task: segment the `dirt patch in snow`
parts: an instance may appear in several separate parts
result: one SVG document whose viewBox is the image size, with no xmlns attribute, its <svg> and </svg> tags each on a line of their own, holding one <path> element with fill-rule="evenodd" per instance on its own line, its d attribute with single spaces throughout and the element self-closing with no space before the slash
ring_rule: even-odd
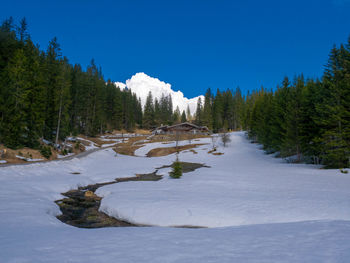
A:
<svg viewBox="0 0 350 263">
<path fill-rule="evenodd" d="M 46 160 L 46 158 L 42 156 L 42 155 L 39 150 L 37 150 L 29 148 L 23 148 L 14 150 L 12 149 L 7 148 L 2 145 L 0 147 L 0 160 L 5 160 L 7 164 L 17 164 L 29 162 L 26 160 Z M 56 154 L 53 150 L 50 159 L 54 159 L 56 156 Z"/>
<path fill-rule="evenodd" d="M 217 155 L 222 155 L 225 153 L 217 152 L 217 150 L 216 149 L 208 151 L 208 154 Z"/>
<path fill-rule="evenodd" d="M 187 144 L 189 145 L 185 145 L 176 147 L 170 147 L 156 148 L 149 151 L 146 155 L 148 157 L 157 157 L 164 156 L 179 152 L 190 149 L 195 148 L 198 146 L 204 145 L 206 144 Z"/>
<path fill-rule="evenodd" d="M 138 143 L 138 142 L 142 142 L 146 140 L 147 137 L 145 136 L 139 136 L 137 137 L 131 137 L 126 141 L 122 143 L 119 143 L 114 149 L 115 152 L 119 154 L 127 155 L 131 156 L 135 156 L 135 151 L 145 145 L 143 143 L 139 144 Z"/>
<path fill-rule="evenodd" d="M 134 145 L 132 146 L 118 146 L 115 148 L 114 149 L 115 152 L 119 154 L 127 155 L 131 156 L 135 156 L 135 151 L 145 145 Z"/>
</svg>

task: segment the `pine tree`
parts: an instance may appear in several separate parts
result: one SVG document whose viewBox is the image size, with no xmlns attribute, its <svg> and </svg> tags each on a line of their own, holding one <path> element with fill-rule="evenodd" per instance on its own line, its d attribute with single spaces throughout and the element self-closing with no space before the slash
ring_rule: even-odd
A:
<svg viewBox="0 0 350 263">
<path fill-rule="evenodd" d="M 196 125 L 197 125 L 201 126 L 202 124 L 202 113 L 203 115 L 202 110 L 203 112 L 202 107 L 202 101 L 201 97 L 199 97 L 197 103 L 196 113 L 195 117 L 195 121 Z"/>
<path fill-rule="evenodd" d="M 157 98 L 155 98 L 154 103 L 154 114 L 155 124 L 158 126 L 162 124 L 162 120 L 161 117 L 162 113 L 161 112 L 161 108 Z"/>
<path fill-rule="evenodd" d="M 243 104 L 243 100 L 240 88 L 238 86 L 235 91 L 234 95 L 232 99 L 233 101 L 233 105 L 232 109 L 233 113 L 232 116 L 233 120 L 233 124 L 231 128 L 234 130 L 240 129 L 242 126 L 242 114 L 243 108 L 242 110 Z"/>
<path fill-rule="evenodd" d="M 205 94 L 204 104 L 202 116 L 203 125 L 206 126 L 210 129 L 212 129 L 212 96 L 210 88 L 208 88 Z"/>
<path fill-rule="evenodd" d="M 300 132 L 301 124 L 302 113 L 301 109 L 302 105 L 302 93 L 304 86 L 304 79 L 302 75 L 295 78 L 293 85 L 290 87 L 290 91 L 286 109 L 287 110 L 286 114 L 285 125 L 286 129 L 285 130 L 283 146 L 284 146 L 284 151 L 288 154 L 286 155 L 291 155 L 296 154 L 299 162 L 301 159 L 301 136 Z"/>
<path fill-rule="evenodd" d="M 186 114 L 187 120 L 189 121 L 193 120 L 192 119 L 191 113 L 189 105 L 187 105 Z"/>
<path fill-rule="evenodd" d="M 181 113 L 179 107 L 177 106 L 173 114 L 173 123 L 177 124 L 180 123 L 181 117 Z"/>
<path fill-rule="evenodd" d="M 43 59 L 40 55 L 40 52 L 38 48 L 34 46 L 30 39 L 27 39 L 24 52 L 27 59 L 26 71 L 28 74 L 28 82 L 29 86 L 28 91 L 25 102 L 25 105 L 27 134 L 25 142 L 25 146 L 35 148 L 39 146 L 39 139 L 42 135 L 45 113 L 45 89 L 44 66 Z"/>
<path fill-rule="evenodd" d="M 347 56 L 345 48 L 342 45 L 340 49 L 334 47 L 331 51 L 328 64 L 326 70 L 323 80 L 325 95 L 321 105 L 319 105 L 318 109 L 323 118 L 319 118 L 318 122 L 322 128 L 322 142 L 324 145 L 324 154 L 323 158 L 326 165 L 330 167 L 341 167 L 349 165 L 349 148 L 348 143 L 346 140 L 347 136 L 346 132 L 349 128 L 349 101 L 345 100 L 349 97 L 349 77 L 346 77 L 346 62 Z"/>
<path fill-rule="evenodd" d="M 303 90 L 301 105 L 300 131 L 301 149 L 304 154 L 311 157 L 314 164 L 320 164 L 320 157 L 322 150 L 322 145 L 320 142 L 321 135 L 321 131 L 319 125 L 317 125 L 317 120 L 319 117 L 317 113 L 317 106 L 321 101 L 322 97 L 320 91 L 321 87 L 321 83 L 318 81 L 308 80 L 304 89 Z"/>
<path fill-rule="evenodd" d="M 224 105 L 223 98 L 222 94 L 218 88 L 217 91 L 216 96 L 213 103 L 213 129 L 216 133 L 221 127 L 222 129 L 224 122 L 223 116 L 224 118 Z"/>
<path fill-rule="evenodd" d="M 183 123 L 187 121 L 186 116 L 186 114 L 184 110 L 183 111 L 181 115 L 181 123 Z"/>
<path fill-rule="evenodd" d="M 154 124 L 154 108 L 153 99 L 151 91 L 150 91 L 147 97 L 146 102 L 144 108 L 144 112 L 143 127 L 147 129 L 151 129 Z"/>
<path fill-rule="evenodd" d="M 60 74 L 60 64 L 59 60 L 61 59 L 61 50 L 56 38 L 54 38 L 50 41 L 48 49 L 46 53 L 46 84 L 45 82 L 46 88 L 45 97 L 46 104 L 45 113 L 44 130 L 43 134 L 46 139 L 50 140 L 54 139 L 55 132 L 57 123 L 57 119 L 58 115 L 56 110 L 55 101 L 56 100 L 55 95 L 55 91 L 57 87 L 57 81 Z"/>
<path fill-rule="evenodd" d="M 7 77 L 5 84 L 7 88 L 5 93 L 6 99 L 3 110 L 3 120 L 4 124 L 2 127 L 1 135 L 2 139 L 8 147 L 13 148 L 24 146 L 26 137 L 28 136 L 27 132 L 26 113 L 26 107 L 25 103 L 28 92 L 29 85 L 26 65 L 27 61 L 24 50 L 18 49 L 15 53 L 13 58 L 9 62 L 6 68 L 4 69 L 4 73 Z"/>
<path fill-rule="evenodd" d="M 175 179 L 179 179 L 182 175 L 182 166 L 178 159 L 178 157 L 177 157 L 175 162 L 173 163 L 172 167 L 172 171 L 170 173 L 170 177 L 174 178 Z"/>
<path fill-rule="evenodd" d="M 27 23 L 25 17 L 20 21 L 20 25 L 17 29 L 17 30 L 19 37 L 20 42 L 24 43 L 28 38 L 29 34 L 28 36 L 27 27 Z"/>
<path fill-rule="evenodd" d="M 55 109 L 57 116 L 57 122 L 55 132 L 55 144 L 58 144 L 58 140 L 64 138 L 67 134 L 68 136 L 69 115 L 68 111 L 70 102 L 70 70 L 68 65 L 66 61 L 62 60 L 59 65 L 59 72 L 56 79 L 56 88 L 54 94 L 54 99 Z"/>
<path fill-rule="evenodd" d="M 173 113 L 173 107 L 172 98 L 170 94 L 167 97 L 167 118 L 168 124 L 172 124 L 172 123 L 173 117 L 172 119 Z"/>
</svg>

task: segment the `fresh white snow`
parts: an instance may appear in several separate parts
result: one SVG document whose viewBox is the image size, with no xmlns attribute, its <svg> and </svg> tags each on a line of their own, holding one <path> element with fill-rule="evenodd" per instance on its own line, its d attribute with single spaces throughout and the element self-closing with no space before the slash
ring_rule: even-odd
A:
<svg viewBox="0 0 350 263">
<path fill-rule="evenodd" d="M 97 191 L 99 195 L 105 196 L 102 202 L 101 209 L 110 214 L 136 223 L 165 226 L 175 226 L 188 225 L 214 227 L 232 226 L 256 224 L 294 222 L 312 220 L 346 220 L 350 219 L 350 176 L 341 176 L 339 170 L 321 170 L 311 165 L 286 164 L 280 159 L 276 159 L 266 155 L 257 150 L 257 146 L 250 143 L 244 138 L 243 133 L 236 133 L 232 138 L 232 143 L 226 148 L 220 147 L 219 151 L 225 154 L 220 156 L 209 155 L 206 151 L 197 150 L 198 154 L 188 152 L 180 154 L 180 161 L 204 163 L 212 168 L 202 168 L 190 173 L 184 174 L 181 180 L 169 179 L 168 175 L 162 180 L 154 183 L 144 182 L 132 182 L 107 186 Z M 152 148 L 167 147 L 167 144 L 154 143 L 145 146 L 136 151 L 136 155 L 144 155 Z M 210 142 L 210 139 L 202 139 L 197 143 Z M 208 148 L 208 144 L 199 148 Z"/>
<path fill-rule="evenodd" d="M 242 133 L 232 133 L 232 142 L 224 149 L 220 143 L 217 149 L 225 155 L 215 156 L 207 154 L 209 145 L 202 146 L 197 149 L 198 154 L 183 151 L 179 156 L 181 161 L 206 163 L 212 168 L 201 168 L 193 172 L 184 174 L 181 179 L 169 179 L 166 174 L 162 180 L 155 182 L 128 182 L 101 187 L 96 193 L 103 196 L 101 209 L 106 212 L 135 222 L 165 225 L 187 225 L 208 226 L 213 228 L 189 229 L 160 227 L 81 229 L 66 225 L 54 217 L 60 212 L 54 201 L 61 198 L 61 193 L 81 185 L 110 181 L 117 177 L 128 177 L 138 173 L 153 172 L 155 168 L 169 164 L 175 160 L 175 155 L 153 158 L 116 155 L 112 149 L 102 149 L 80 159 L 4 167 L 0 167 L 0 262 L 163 262 L 338 262 L 348 262 L 350 258 L 350 175 L 341 173 L 337 170 L 323 170 L 311 165 L 288 164 L 262 152 L 257 145 L 249 143 Z M 165 174 L 170 169 L 161 169 L 159 173 Z M 82 174 L 71 174 L 78 171 Z"/>
<path fill-rule="evenodd" d="M 123 90 L 123 89 L 127 88 L 134 92 L 139 98 L 140 96 L 142 106 L 144 106 L 148 95 L 150 90 L 152 92 L 153 98 L 157 98 L 159 100 L 163 94 L 166 96 L 171 94 L 174 111 L 178 105 L 181 112 L 187 109 L 187 105 L 190 108 L 191 114 L 195 113 L 197 105 L 198 98 L 201 97 L 203 103 L 204 101 L 204 96 L 202 95 L 189 99 L 185 97 L 181 91 L 175 91 L 171 88 L 171 84 L 163 82 L 156 78 L 151 77 L 144 73 L 140 72 L 132 76 L 131 79 L 126 80 L 126 84 L 119 82 L 115 82 L 116 86 Z"/>
</svg>

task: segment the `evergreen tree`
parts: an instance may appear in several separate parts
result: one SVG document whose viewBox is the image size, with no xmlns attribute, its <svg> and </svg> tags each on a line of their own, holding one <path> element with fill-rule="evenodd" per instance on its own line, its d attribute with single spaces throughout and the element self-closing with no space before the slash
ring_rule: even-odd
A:
<svg viewBox="0 0 350 263">
<path fill-rule="evenodd" d="M 237 88 L 232 99 L 233 101 L 233 106 L 229 108 L 228 112 L 232 111 L 232 125 L 230 128 L 234 130 L 236 130 L 242 128 L 242 122 L 243 100 L 240 88 L 238 86 Z"/>
<path fill-rule="evenodd" d="M 154 103 L 154 114 L 155 124 L 158 126 L 162 124 L 162 120 L 161 116 L 162 118 L 161 108 L 157 98 L 155 98 Z"/>
<path fill-rule="evenodd" d="M 189 121 L 193 120 L 192 119 L 191 113 L 189 105 L 187 105 L 186 114 L 187 120 Z"/>
<path fill-rule="evenodd" d="M 25 145 L 25 141 L 27 136 L 26 109 L 25 103 L 27 98 L 29 85 L 28 84 L 28 74 L 26 70 L 27 59 L 25 56 L 24 50 L 18 49 L 15 53 L 13 58 L 9 62 L 4 70 L 4 73 L 7 78 L 5 84 L 7 88 L 4 93 L 7 99 L 5 100 L 3 110 L 3 123 L 1 133 L 2 139 L 8 147 L 15 148 Z"/>
<path fill-rule="evenodd" d="M 201 97 L 199 97 L 197 103 L 197 105 L 195 117 L 195 121 L 196 125 L 197 125 L 201 126 L 202 124 L 202 113 L 203 115 L 202 110 L 203 112 L 202 107 L 202 101 Z"/>
<path fill-rule="evenodd" d="M 57 115 L 56 119 L 57 121 L 55 135 L 55 144 L 58 144 L 58 140 L 64 138 L 68 135 L 69 121 L 69 114 L 68 109 L 69 111 L 70 97 L 70 70 L 69 66 L 65 60 L 61 60 L 59 66 L 59 72 L 56 79 L 56 88 L 54 92 L 54 100 L 56 115 Z"/>
<path fill-rule="evenodd" d="M 27 23 L 25 17 L 20 21 L 20 25 L 17 29 L 17 30 L 19 37 L 20 42 L 24 43 L 28 38 L 29 35 L 27 31 Z"/>
<path fill-rule="evenodd" d="M 293 85 L 290 89 L 286 110 L 285 128 L 285 132 L 283 146 L 285 152 L 289 155 L 297 154 L 298 160 L 299 162 L 301 159 L 301 133 L 300 135 L 302 112 L 302 92 L 304 88 L 304 80 L 303 75 L 295 78 Z"/>
<path fill-rule="evenodd" d="M 216 96 L 213 103 L 213 129 L 216 133 L 221 127 L 222 129 L 224 122 L 223 116 L 224 118 L 224 103 L 222 94 L 218 88 L 217 91 Z"/>
<path fill-rule="evenodd" d="M 181 115 L 181 123 L 183 123 L 187 121 L 186 114 L 184 110 L 183 111 Z"/>
<path fill-rule="evenodd" d="M 319 113 L 324 117 L 318 121 L 322 128 L 322 142 L 324 145 L 324 162 L 330 167 L 338 167 L 349 166 L 349 141 L 347 141 L 349 128 L 349 100 L 349 78 L 347 68 L 349 61 L 348 53 L 342 45 L 338 50 L 335 46 L 331 51 L 328 64 L 325 73 L 323 80 L 323 86 L 325 94 L 321 105 L 318 106 Z"/>
<path fill-rule="evenodd" d="M 181 117 L 181 113 L 179 108 L 177 105 L 175 112 L 174 110 L 173 119 L 173 123 L 177 124 L 180 123 Z"/>
<path fill-rule="evenodd" d="M 210 129 L 212 129 L 212 96 L 210 88 L 208 88 L 205 94 L 204 104 L 202 116 L 203 125 L 206 126 Z"/>
<path fill-rule="evenodd" d="M 154 108 L 153 99 L 151 91 L 150 91 L 147 97 L 146 102 L 144 108 L 143 128 L 150 129 L 154 124 Z"/>
</svg>

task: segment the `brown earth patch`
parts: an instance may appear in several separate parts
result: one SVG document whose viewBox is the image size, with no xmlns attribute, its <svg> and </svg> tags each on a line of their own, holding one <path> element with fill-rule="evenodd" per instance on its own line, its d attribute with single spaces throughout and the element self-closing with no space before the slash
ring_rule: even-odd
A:
<svg viewBox="0 0 350 263">
<path fill-rule="evenodd" d="M 156 148 L 149 151 L 146 155 L 148 157 L 157 157 L 169 155 L 174 153 L 179 152 L 190 149 L 195 148 L 198 146 L 204 145 L 206 144 L 187 144 L 189 145 L 185 145 L 176 147 L 172 147 Z"/>
<path fill-rule="evenodd" d="M 151 131 L 149 130 L 141 129 L 137 129 L 136 128 L 135 133 L 143 135 L 151 135 Z"/>
<path fill-rule="evenodd" d="M 215 149 L 208 151 L 208 154 L 217 155 L 222 155 L 225 153 L 217 152 L 217 150 Z"/>
<path fill-rule="evenodd" d="M 133 146 L 117 146 L 114 150 L 116 153 L 124 155 L 135 156 L 135 151 L 145 145 L 135 145 Z"/>
<path fill-rule="evenodd" d="M 138 149 L 145 145 L 143 144 L 137 144 L 138 141 L 141 141 L 146 139 L 148 137 L 144 136 L 140 136 L 136 137 L 131 137 L 126 141 L 123 143 L 119 143 L 114 149 L 115 152 L 120 154 L 132 156 L 135 156 L 134 152 Z"/>
<path fill-rule="evenodd" d="M 8 162 L 5 164 L 15 164 L 26 163 L 28 162 L 15 156 L 19 156 L 30 159 L 37 159 L 48 160 L 44 157 L 43 157 L 39 150 L 28 148 L 24 148 L 16 149 L 16 150 L 5 147 L 2 145 L 0 145 L 0 160 L 5 160 Z M 49 160 L 55 159 L 57 156 L 57 152 L 52 149 L 51 148 L 52 153 L 51 158 L 50 156 Z"/>
</svg>

